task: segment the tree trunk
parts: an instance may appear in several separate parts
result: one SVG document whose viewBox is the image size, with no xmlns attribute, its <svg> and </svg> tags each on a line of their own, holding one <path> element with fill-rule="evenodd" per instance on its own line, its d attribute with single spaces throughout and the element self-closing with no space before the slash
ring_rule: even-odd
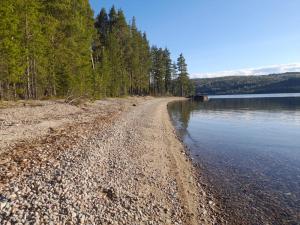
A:
<svg viewBox="0 0 300 225">
<path fill-rule="evenodd" d="M 35 98 L 35 90 L 34 92 L 35 88 L 35 84 L 34 81 L 35 73 L 34 62 L 34 58 L 31 62 L 31 69 L 32 73 L 31 78 L 31 90 L 32 98 Z"/>
<path fill-rule="evenodd" d="M 30 66 L 29 49 L 28 44 L 29 40 L 28 23 L 27 12 L 27 8 L 24 10 L 26 10 L 25 19 L 25 31 L 26 43 L 26 47 L 28 51 L 27 54 L 28 54 L 27 57 L 27 67 L 26 71 L 27 85 L 27 99 L 30 99 L 31 97 L 31 93 L 30 76 Z"/>
<path fill-rule="evenodd" d="M 130 72 L 130 95 L 132 95 L 132 72 Z"/>
<path fill-rule="evenodd" d="M 50 83 L 49 91 L 51 92 L 50 94 L 51 96 L 55 96 L 57 95 L 56 90 L 56 83 L 55 66 L 55 43 L 54 36 L 53 34 L 51 38 L 52 46 L 52 72 L 51 70 L 52 74 L 52 81 L 48 82 Z"/>
<path fill-rule="evenodd" d="M 95 65 L 93 55 L 91 52 L 91 57 L 92 67 L 94 71 L 95 69 Z"/>
<path fill-rule="evenodd" d="M 10 85 L 8 81 L 6 84 L 6 89 L 7 95 L 6 93 L 6 98 L 11 99 Z"/>
<path fill-rule="evenodd" d="M 53 91 L 53 96 L 56 96 L 57 94 L 55 82 L 54 80 Z"/>
<path fill-rule="evenodd" d="M 3 92 L 2 81 L 0 81 L 0 100 L 3 100 Z"/>
<path fill-rule="evenodd" d="M 27 99 L 30 99 L 31 98 L 30 85 L 30 72 L 28 67 L 27 72 Z"/>
<path fill-rule="evenodd" d="M 183 97 L 183 84 L 181 84 L 181 97 Z"/>
<path fill-rule="evenodd" d="M 34 86 L 33 90 L 34 94 L 34 98 L 36 99 L 38 98 L 37 87 L 38 89 L 37 84 L 37 72 L 36 61 L 34 58 L 33 63 L 33 69 L 34 73 L 33 82 Z"/>
<path fill-rule="evenodd" d="M 14 100 L 18 99 L 17 98 L 17 94 L 16 83 L 13 83 L 14 96 Z"/>
</svg>

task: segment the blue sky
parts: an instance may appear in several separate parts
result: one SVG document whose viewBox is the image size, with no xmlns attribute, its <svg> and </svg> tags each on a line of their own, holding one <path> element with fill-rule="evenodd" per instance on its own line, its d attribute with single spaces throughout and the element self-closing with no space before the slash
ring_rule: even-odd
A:
<svg viewBox="0 0 300 225">
<path fill-rule="evenodd" d="M 104 7 L 108 9 L 114 4 L 118 8 L 122 8 L 126 15 L 128 20 L 135 16 L 140 29 L 146 32 L 151 43 L 161 47 L 167 47 L 171 50 L 174 60 L 182 52 L 186 58 L 189 68 L 189 72 L 192 76 L 205 77 L 217 76 L 242 73 L 246 75 L 252 73 L 261 74 L 273 72 L 300 71 L 300 0 L 294 0 L 180 0 L 89 0 L 96 14 Z"/>
</svg>

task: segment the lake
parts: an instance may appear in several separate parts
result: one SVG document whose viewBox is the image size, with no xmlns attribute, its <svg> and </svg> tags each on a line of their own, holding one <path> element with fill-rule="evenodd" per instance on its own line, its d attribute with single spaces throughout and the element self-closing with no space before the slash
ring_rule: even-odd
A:
<svg viewBox="0 0 300 225">
<path fill-rule="evenodd" d="M 190 154 L 194 161 L 201 169 L 201 174 L 221 206 L 224 214 L 230 224 L 275 224 L 300 224 L 300 94 L 271 94 L 267 95 L 243 95 L 221 96 L 210 96 L 210 100 L 206 102 L 180 101 L 169 104 L 169 112 L 173 122 L 184 142 L 190 150 Z"/>
</svg>

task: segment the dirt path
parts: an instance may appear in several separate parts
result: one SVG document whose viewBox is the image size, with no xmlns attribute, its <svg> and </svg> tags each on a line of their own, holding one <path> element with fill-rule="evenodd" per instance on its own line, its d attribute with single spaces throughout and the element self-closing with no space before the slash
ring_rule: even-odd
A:
<svg viewBox="0 0 300 225">
<path fill-rule="evenodd" d="M 166 224 L 170 225 L 181 224 L 193 225 L 200 224 L 214 224 L 215 220 L 209 202 L 194 176 L 194 169 L 185 154 L 184 147 L 176 137 L 174 129 L 170 121 L 167 110 L 167 103 L 173 99 L 167 98 L 161 99 L 142 99 L 120 100 L 108 113 L 104 110 L 102 115 L 99 110 L 97 115 L 91 113 L 90 117 L 86 113 L 83 119 L 76 123 L 68 123 L 30 142 L 25 140 L 11 148 L 9 152 L 3 148 L 4 154 L 0 155 L 1 182 L 0 191 L 0 224 L 12 223 L 35 224 Z M 131 106 L 133 101 L 138 106 Z"/>
</svg>

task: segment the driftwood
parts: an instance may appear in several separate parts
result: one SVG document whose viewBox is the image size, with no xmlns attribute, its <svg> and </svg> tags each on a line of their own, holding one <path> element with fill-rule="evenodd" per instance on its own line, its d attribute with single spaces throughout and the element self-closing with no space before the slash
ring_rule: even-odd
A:
<svg viewBox="0 0 300 225">
<path fill-rule="evenodd" d="M 82 101 L 83 100 L 87 98 L 87 96 L 85 95 L 77 97 L 72 96 L 68 96 L 65 100 L 65 103 L 72 105 L 79 105 Z"/>
</svg>

